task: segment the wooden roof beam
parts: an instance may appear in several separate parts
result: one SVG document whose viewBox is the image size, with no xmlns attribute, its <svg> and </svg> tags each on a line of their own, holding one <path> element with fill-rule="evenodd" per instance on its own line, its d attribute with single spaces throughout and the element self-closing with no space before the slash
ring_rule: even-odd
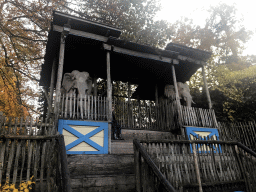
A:
<svg viewBox="0 0 256 192">
<path fill-rule="evenodd" d="M 69 34 L 82 37 L 93 39 L 104 42 L 107 42 L 108 38 L 108 37 L 103 36 L 94 34 L 93 33 L 83 32 L 85 31 L 80 31 L 72 29 L 71 29 L 69 33 Z M 63 26 L 53 25 L 53 31 L 60 32 L 60 34 L 63 30 Z"/>
<path fill-rule="evenodd" d="M 145 58 L 167 63 L 172 64 L 179 64 L 179 62 L 177 59 L 167 58 L 169 57 L 164 57 L 160 55 L 156 55 L 147 53 L 140 52 L 131 50 L 118 47 L 114 46 L 109 46 L 111 45 L 104 44 L 104 49 L 118 53 L 134 56 L 139 57 Z"/>
</svg>

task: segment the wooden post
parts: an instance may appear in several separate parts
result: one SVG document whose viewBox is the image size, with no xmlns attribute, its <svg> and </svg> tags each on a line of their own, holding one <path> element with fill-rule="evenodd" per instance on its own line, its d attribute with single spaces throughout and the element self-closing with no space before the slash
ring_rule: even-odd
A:
<svg viewBox="0 0 256 192">
<path fill-rule="evenodd" d="M 178 111 L 178 115 L 180 115 L 178 117 L 180 126 L 181 126 L 181 122 L 180 120 L 182 117 L 182 113 L 180 101 L 178 90 L 177 82 L 176 77 L 175 68 L 173 64 L 172 66 L 173 81 L 175 90 L 176 95 L 175 93 L 176 98 L 176 102 Z"/>
<path fill-rule="evenodd" d="M 131 85 L 129 81 L 128 83 L 128 111 L 127 109 L 128 117 L 128 127 L 132 126 L 131 125 L 131 121 L 132 117 L 131 116 L 131 108 L 130 110 L 131 104 L 131 97 L 130 99 L 131 95 Z"/>
<path fill-rule="evenodd" d="M 110 66 L 110 53 L 111 52 L 107 51 L 107 92 L 108 108 L 109 108 L 108 111 L 108 121 L 111 122 L 112 122 L 112 85 L 111 81 Z"/>
<path fill-rule="evenodd" d="M 203 192 L 202 187 L 201 179 L 200 174 L 200 172 L 198 162 L 197 156 L 196 145 L 195 143 L 192 143 L 193 153 L 195 165 L 197 179 L 199 186 L 199 192 Z"/>
<path fill-rule="evenodd" d="M 211 98 L 210 97 L 207 81 L 206 79 L 204 65 L 202 65 L 202 71 L 204 84 L 207 98 L 209 110 L 210 109 L 212 108 Z"/>
<path fill-rule="evenodd" d="M 65 42 L 65 40 L 66 38 L 69 33 L 70 29 L 70 25 L 69 24 L 65 24 L 63 28 L 63 30 L 61 34 L 60 48 L 59 57 L 58 73 L 57 77 L 56 92 L 55 107 L 54 112 L 56 117 L 58 114 L 60 99 L 60 91 L 62 78 L 63 72 L 64 60 Z M 56 119 L 57 121 L 57 118 Z"/>
<path fill-rule="evenodd" d="M 93 80 L 94 88 L 93 93 L 96 98 L 97 95 L 97 77 L 95 76 L 94 75 Z"/>
<path fill-rule="evenodd" d="M 141 169 L 141 157 L 140 153 L 135 144 L 133 144 L 134 152 L 134 161 L 135 167 L 134 165 L 135 169 L 135 182 L 136 180 L 135 187 L 137 192 L 141 192 L 141 172 L 142 174 Z"/>
<path fill-rule="evenodd" d="M 54 85 L 56 70 L 56 59 L 55 57 L 53 62 L 51 74 L 50 91 L 50 94 L 48 106 L 47 113 L 47 118 L 49 118 L 51 113 L 52 113 L 52 105 L 53 95 Z"/>
<path fill-rule="evenodd" d="M 108 127 L 109 135 L 108 133 L 109 149 L 109 153 L 111 153 L 111 130 L 112 114 L 112 85 L 111 81 L 110 64 L 110 51 L 107 51 L 106 55 L 107 71 L 107 93 L 108 109 Z"/>
<path fill-rule="evenodd" d="M 158 103 L 158 87 L 156 83 L 155 88 L 155 102 L 157 106 Z"/>
<path fill-rule="evenodd" d="M 176 99 L 178 101 L 180 101 L 179 96 L 177 83 L 175 69 L 173 64 L 172 67 L 173 80 L 175 91 L 176 95 L 175 93 Z"/>
<path fill-rule="evenodd" d="M 65 144 L 63 135 L 59 135 L 58 138 L 59 145 L 59 149 L 61 164 L 61 170 L 63 178 L 62 184 L 62 188 L 63 192 L 69 192 L 73 191 L 71 190 L 70 171 L 69 173 L 67 158 Z"/>
</svg>

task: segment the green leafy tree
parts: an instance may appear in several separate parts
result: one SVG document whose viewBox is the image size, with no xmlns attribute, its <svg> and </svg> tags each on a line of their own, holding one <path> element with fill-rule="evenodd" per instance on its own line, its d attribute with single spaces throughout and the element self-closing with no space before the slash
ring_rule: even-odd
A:
<svg viewBox="0 0 256 192">
<path fill-rule="evenodd" d="M 236 16 L 236 10 L 235 6 L 222 3 L 215 7 L 209 8 L 210 17 L 206 19 L 206 23 L 204 27 L 194 25 L 192 20 L 183 18 L 182 20 L 176 22 L 174 25 L 176 29 L 175 34 L 172 38 L 172 42 L 179 43 L 187 46 L 213 52 L 213 53 L 206 67 L 206 72 L 207 80 L 213 105 L 219 120 L 241 120 L 246 118 L 238 113 L 244 108 L 246 102 L 242 100 L 247 89 L 237 88 L 241 84 L 232 83 L 230 82 L 231 78 L 234 83 L 236 79 L 230 77 L 236 76 L 240 82 L 246 83 L 245 87 L 250 89 L 251 85 L 246 79 L 252 80 L 252 78 L 246 78 L 247 73 L 242 72 L 248 69 L 255 61 L 255 56 L 248 56 L 246 57 L 241 55 L 244 48 L 244 44 L 249 40 L 252 33 L 244 28 Z M 205 94 L 203 90 L 203 79 L 200 69 L 191 79 L 189 83 L 193 97 L 198 107 L 207 107 L 207 103 Z M 244 78 L 239 78 L 239 73 L 244 74 Z M 251 90 L 245 94 L 252 94 Z"/>
<path fill-rule="evenodd" d="M 168 38 L 173 32 L 173 28 L 169 25 L 167 21 L 162 20 L 158 21 L 155 21 L 154 18 L 156 14 L 160 9 L 160 5 L 159 0 L 154 0 L 150 1 L 146 0 L 133 0 L 129 1 L 117 0 L 82 0 L 83 5 L 80 11 L 80 16 L 84 17 L 88 19 L 101 22 L 107 24 L 113 25 L 123 30 L 122 31 L 121 38 L 125 40 L 157 47 L 164 47 Z"/>
</svg>

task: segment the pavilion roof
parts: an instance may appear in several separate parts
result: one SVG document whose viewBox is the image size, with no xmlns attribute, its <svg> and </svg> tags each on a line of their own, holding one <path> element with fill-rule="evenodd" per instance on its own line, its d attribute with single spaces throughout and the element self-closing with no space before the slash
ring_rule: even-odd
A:
<svg viewBox="0 0 256 192">
<path fill-rule="evenodd" d="M 63 74 L 73 70 L 86 71 L 92 76 L 96 76 L 101 78 L 106 79 L 106 50 L 111 51 L 111 80 L 129 81 L 130 83 L 139 85 L 138 90 L 142 90 L 139 95 L 143 97 L 146 87 L 155 87 L 151 84 L 158 84 L 160 88 L 166 84 L 172 84 L 172 72 L 171 65 L 174 64 L 176 73 L 177 81 L 182 82 L 188 81 L 193 74 L 203 65 L 205 65 L 212 53 L 172 43 L 168 44 L 165 50 L 156 48 L 146 45 L 126 41 L 119 38 L 121 30 L 115 27 L 91 21 L 63 13 L 54 11 L 53 16 L 52 26 L 49 32 L 44 64 L 42 65 L 40 85 L 50 87 L 50 82 L 52 67 L 54 59 L 58 63 L 61 33 L 65 24 L 69 23 L 71 27 L 70 34 L 66 37 L 64 64 Z M 144 97 L 148 97 L 146 93 Z"/>
</svg>

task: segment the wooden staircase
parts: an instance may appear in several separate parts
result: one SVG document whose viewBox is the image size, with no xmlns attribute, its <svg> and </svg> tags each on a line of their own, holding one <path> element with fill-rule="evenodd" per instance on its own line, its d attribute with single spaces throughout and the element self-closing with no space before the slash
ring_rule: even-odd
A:
<svg viewBox="0 0 256 192">
<path fill-rule="evenodd" d="M 71 186 L 73 192 L 80 192 L 84 191 L 89 192 L 131 192 L 135 191 L 135 179 L 133 143 L 134 138 L 140 139 L 144 139 L 148 137 L 152 139 L 161 139 L 167 136 L 172 136 L 171 133 L 166 132 L 162 132 L 141 130 L 133 130 L 123 129 L 122 134 L 124 140 L 116 140 L 112 141 L 111 146 L 111 154 L 99 155 L 68 155 L 68 163 L 71 179 Z"/>
</svg>

